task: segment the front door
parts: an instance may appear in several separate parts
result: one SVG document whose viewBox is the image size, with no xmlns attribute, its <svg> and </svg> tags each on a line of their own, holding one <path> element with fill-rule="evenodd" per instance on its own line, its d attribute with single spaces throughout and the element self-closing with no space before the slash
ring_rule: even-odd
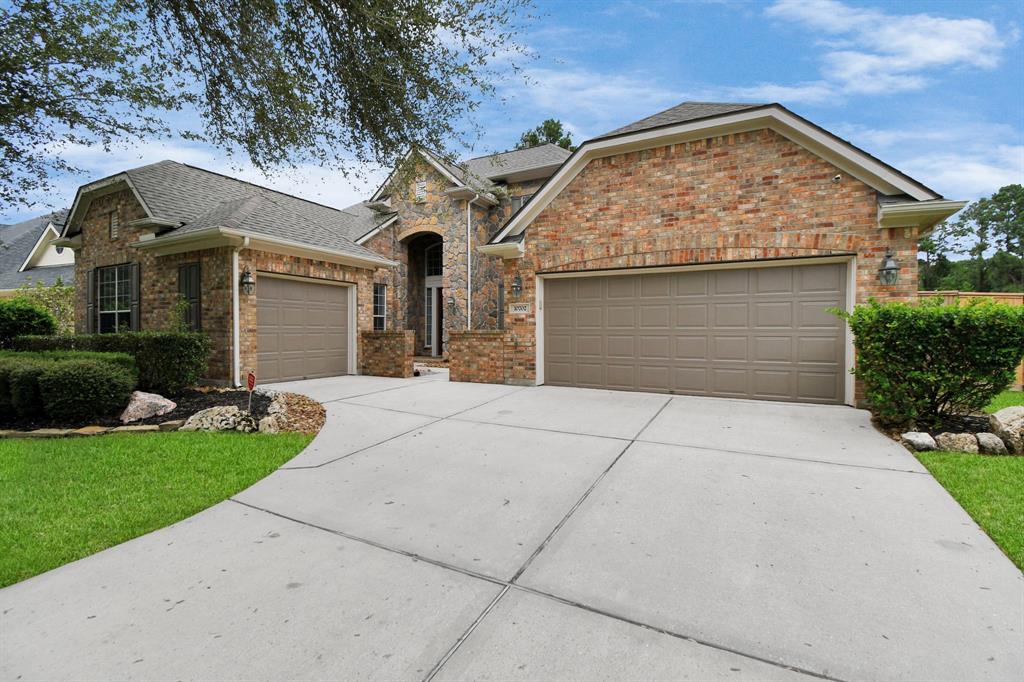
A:
<svg viewBox="0 0 1024 682">
<path fill-rule="evenodd" d="M 439 356 L 443 354 L 443 288 L 438 284 L 431 283 L 429 277 L 425 292 L 425 325 L 424 334 L 425 341 L 424 346 L 431 356 Z"/>
</svg>

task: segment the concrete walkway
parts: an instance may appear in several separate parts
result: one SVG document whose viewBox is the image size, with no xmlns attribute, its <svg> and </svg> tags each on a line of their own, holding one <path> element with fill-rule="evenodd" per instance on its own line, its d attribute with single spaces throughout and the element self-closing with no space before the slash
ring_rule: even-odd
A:
<svg viewBox="0 0 1024 682">
<path fill-rule="evenodd" d="M 329 422 L 307 450 L 252 488 L 190 519 L 0 591 L 0 677 L 4 680 L 372 679 L 427 680 L 763 679 L 1014 680 L 1024 679 L 1024 578 L 910 454 L 872 429 L 866 413 L 854 409 L 573 389 L 448 383 L 443 373 L 412 380 L 347 377 L 286 385 L 326 403 Z"/>
</svg>

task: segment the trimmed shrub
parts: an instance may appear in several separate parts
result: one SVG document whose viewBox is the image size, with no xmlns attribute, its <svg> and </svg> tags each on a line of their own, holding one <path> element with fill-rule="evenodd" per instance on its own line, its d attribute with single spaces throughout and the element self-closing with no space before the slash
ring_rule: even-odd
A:
<svg viewBox="0 0 1024 682">
<path fill-rule="evenodd" d="M 15 337 L 23 335 L 54 334 L 57 330 L 57 322 L 51 313 L 27 301 L 19 299 L 0 300 L 0 348 L 9 347 Z"/>
<path fill-rule="evenodd" d="M 126 353 L 87 351 L 24 351 L 0 350 L 0 368 L 4 359 L 12 359 L 38 360 L 46 362 L 52 362 L 66 360 L 92 360 L 108 362 L 120 367 L 129 372 L 132 376 L 137 377 L 138 373 L 134 357 Z M 2 393 L 2 385 L 3 377 L 0 375 L 0 393 Z"/>
<path fill-rule="evenodd" d="M 886 426 L 927 428 L 937 424 L 943 414 L 965 414 L 978 411 L 1013 381 L 1015 368 L 1024 356 L 1024 307 L 1015 307 L 983 300 L 966 307 L 944 304 L 936 299 L 916 305 L 871 301 L 866 305 L 857 306 L 852 313 L 835 312 L 848 321 L 855 338 L 857 356 L 854 374 L 863 381 L 867 401 L 879 420 Z"/>
<path fill-rule="evenodd" d="M 14 411 L 19 417 L 26 418 L 43 415 L 45 412 L 43 400 L 40 394 L 38 380 L 48 363 L 35 360 L 21 360 L 13 367 L 8 376 L 10 402 Z"/>
<path fill-rule="evenodd" d="M 206 334 L 189 332 L 130 332 L 128 333 L 63 336 L 23 336 L 14 340 L 13 347 L 22 351 L 45 351 L 74 350 L 127 353 L 133 357 L 138 370 L 139 389 L 171 396 L 180 393 L 183 389 L 198 383 L 205 372 L 212 345 Z"/>
<path fill-rule="evenodd" d="M 85 420 L 113 415 L 122 410 L 128 403 L 136 381 L 131 373 L 123 367 L 105 361 L 93 359 L 73 359 L 45 364 L 37 379 L 39 395 L 48 415 L 53 418 L 73 420 Z"/>
</svg>

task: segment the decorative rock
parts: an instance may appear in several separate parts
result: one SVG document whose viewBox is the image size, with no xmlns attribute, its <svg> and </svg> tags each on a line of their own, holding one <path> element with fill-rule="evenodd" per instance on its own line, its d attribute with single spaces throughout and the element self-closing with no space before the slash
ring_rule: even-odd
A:
<svg viewBox="0 0 1024 682">
<path fill-rule="evenodd" d="M 123 426 L 119 426 L 111 429 L 111 433 L 136 433 L 157 432 L 160 430 L 158 425 L 127 425 Z"/>
<path fill-rule="evenodd" d="M 185 420 L 171 420 L 163 422 L 159 425 L 159 431 L 170 431 L 170 432 L 179 430 L 185 423 Z"/>
<path fill-rule="evenodd" d="M 997 455 L 1004 455 L 1008 454 L 1007 448 L 1002 439 L 993 433 L 984 432 L 976 434 L 977 439 L 980 452 L 984 454 Z"/>
<path fill-rule="evenodd" d="M 172 411 L 177 407 L 176 403 L 157 394 L 135 391 L 131 395 L 130 402 L 121 415 L 120 420 L 124 424 L 166 414 Z"/>
<path fill-rule="evenodd" d="M 246 433 L 250 433 L 258 431 L 258 422 L 250 413 L 243 411 L 239 413 L 240 414 L 236 423 L 235 430 Z"/>
<path fill-rule="evenodd" d="M 237 406 L 218 406 L 199 411 L 188 418 L 179 430 L 184 431 L 221 431 L 234 430 L 237 424 L 240 412 Z"/>
<path fill-rule="evenodd" d="M 1024 406 L 1011 406 L 998 411 L 989 417 L 991 431 L 1004 442 L 1009 452 L 1020 455 L 1024 455 Z"/>
<path fill-rule="evenodd" d="M 66 437 L 73 434 L 74 430 L 68 429 L 42 428 L 31 431 L 25 432 L 21 436 L 31 438 L 55 438 Z"/>
<path fill-rule="evenodd" d="M 978 453 L 978 441 L 974 434 L 966 433 L 954 433 L 944 432 L 935 437 L 936 445 L 939 450 L 972 453 Z"/>
<path fill-rule="evenodd" d="M 931 451 L 936 449 L 936 441 L 931 435 L 925 432 L 906 432 L 901 435 L 901 439 L 904 445 L 915 451 Z"/>
<path fill-rule="evenodd" d="M 258 431 L 261 433 L 275 434 L 280 432 L 281 428 L 279 417 L 279 415 L 269 415 L 259 420 Z"/>
<path fill-rule="evenodd" d="M 279 393 L 279 391 L 272 389 L 266 388 L 262 386 L 255 387 L 253 393 L 260 394 L 272 399 L 276 398 Z"/>
<path fill-rule="evenodd" d="M 83 427 L 76 430 L 75 433 L 83 436 L 94 435 L 98 435 L 106 433 L 110 428 L 97 425 L 91 425 L 89 426 Z"/>
</svg>

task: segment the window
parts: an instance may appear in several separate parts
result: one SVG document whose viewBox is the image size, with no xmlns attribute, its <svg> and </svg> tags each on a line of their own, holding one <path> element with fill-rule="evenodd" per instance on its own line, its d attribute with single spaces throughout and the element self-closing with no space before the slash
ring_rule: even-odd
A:
<svg viewBox="0 0 1024 682">
<path fill-rule="evenodd" d="M 425 327 L 424 346 L 427 348 L 432 348 L 433 342 L 433 307 L 434 289 L 428 287 L 425 292 L 426 296 L 425 301 Z"/>
<path fill-rule="evenodd" d="M 373 331 L 383 331 L 386 327 L 386 284 L 382 283 L 375 283 L 373 291 Z"/>
<path fill-rule="evenodd" d="M 116 209 L 108 214 L 108 235 L 111 240 L 117 240 L 119 233 L 119 221 Z"/>
<path fill-rule="evenodd" d="M 526 203 L 532 198 L 533 194 L 518 196 L 511 198 L 511 205 L 512 213 L 515 213 L 517 211 Z"/>
<path fill-rule="evenodd" d="M 421 202 L 425 200 L 426 196 L 426 180 L 420 179 L 415 182 L 415 199 L 417 202 Z"/>
<path fill-rule="evenodd" d="M 180 297 L 188 303 L 188 307 L 184 311 L 184 317 L 183 322 L 191 331 L 201 331 L 201 277 L 200 262 L 181 264 L 178 271 L 178 290 Z"/>
<path fill-rule="evenodd" d="M 112 333 L 131 330 L 131 263 L 97 269 L 98 301 L 98 332 L 103 333 Z"/>
<path fill-rule="evenodd" d="M 425 251 L 425 259 L 426 263 L 425 276 L 429 277 L 442 275 L 443 263 L 442 244 L 438 243 L 427 247 Z"/>
</svg>

